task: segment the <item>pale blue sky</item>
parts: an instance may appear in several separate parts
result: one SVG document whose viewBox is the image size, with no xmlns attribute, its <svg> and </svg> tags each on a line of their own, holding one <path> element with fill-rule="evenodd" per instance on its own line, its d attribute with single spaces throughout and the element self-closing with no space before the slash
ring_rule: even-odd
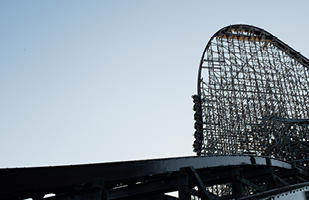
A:
<svg viewBox="0 0 309 200">
<path fill-rule="evenodd" d="M 193 116 L 191 95 L 196 93 L 197 70 L 202 53 L 210 37 L 221 28 L 228 25 L 238 23 L 252 24 L 268 31 L 308 58 L 309 52 L 307 39 L 309 28 L 308 1 L 199 1 L 160 0 L 150 1 L 140 0 L 80 1 L 72 0 L 38 1 L 30 0 L 11 1 L 0 0 L 0 7 L 0 157 L 0 167 L 38 166 L 104 162 L 170 157 L 192 155 L 193 131 Z"/>
</svg>

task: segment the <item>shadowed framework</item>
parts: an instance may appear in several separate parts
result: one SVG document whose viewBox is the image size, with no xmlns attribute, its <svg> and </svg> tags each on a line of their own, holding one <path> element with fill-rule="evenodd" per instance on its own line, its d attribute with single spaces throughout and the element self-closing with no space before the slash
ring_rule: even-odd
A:
<svg viewBox="0 0 309 200">
<path fill-rule="evenodd" d="M 307 91 L 308 85 L 308 60 L 279 40 L 264 30 L 249 25 L 233 25 L 219 30 L 210 40 L 203 54 L 199 70 L 198 83 L 198 95 L 193 95 L 196 124 L 194 149 L 199 156 L 183 157 L 104 163 L 63 166 L 16 168 L 0 169 L 0 200 L 20 199 L 35 200 L 146 200 L 209 200 L 232 199 L 246 200 L 255 199 L 309 199 L 309 171 L 305 169 L 308 155 L 308 97 Z"/>
<path fill-rule="evenodd" d="M 198 81 L 198 94 L 193 96 L 195 104 L 195 135 L 194 150 L 199 155 L 213 155 L 242 154 L 271 156 L 286 161 L 291 161 L 306 167 L 309 150 L 308 128 L 309 120 L 309 78 L 309 60 L 271 34 L 262 29 L 247 25 L 231 25 L 220 30 L 211 38 L 206 47 L 200 63 Z"/>
</svg>

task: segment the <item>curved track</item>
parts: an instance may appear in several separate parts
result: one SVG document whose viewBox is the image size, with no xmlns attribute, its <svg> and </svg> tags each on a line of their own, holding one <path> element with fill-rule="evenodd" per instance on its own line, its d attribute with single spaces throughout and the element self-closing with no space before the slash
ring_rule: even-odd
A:
<svg viewBox="0 0 309 200">
<path fill-rule="evenodd" d="M 240 24 L 233 24 L 235 25 L 230 25 L 223 28 L 216 32 L 211 38 L 207 44 L 205 49 L 202 55 L 202 59 L 201 59 L 198 71 L 198 82 L 197 87 L 198 95 L 202 95 L 200 93 L 201 89 L 200 87 L 201 77 L 202 79 L 201 73 L 203 66 L 203 59 L 206 51 L 209 47 L 211 43 L 212 40 L 220 34 L 225 34 L 231 36 L 231 30 L 233 29 L 238 30 L 242 30 L 245 32 L 249 32 L 257 36 L 264 36 L 266 40 L 267 39 L 273 41 L 275 45 L 283 51 L 288 52 L 292 57 L 297 59 L 301 61 L 304 65 L 309 66 L 309 59 L 308 59 L 285 43 L 272 34 L 261 28 L 250 25 Z M 234 34 L 233 36 L 235 37 L 239 37 L 241 35 Z"/>
<path fill-rule="evenodd" d="M 162 196 L 162 199 L 172 198 L 165 195 L 166 192 L 178 191 L 181 196 L 193 196 L 211 199 L 220 198 L 227 195 L 210 189 L 215 185 L 225 184 L 228 188 L 231 194 L 229 196 L 234 198 L 244 196 L 242 187 L 250 187 L 253 194 L 278 187 L 287 186 L 307 180 L 309 176 L 306 172 L 300 169 L 294 168 L 288 163 L 277 160 L 264 157 L 242 156 L 205 156 L 203 157 L 184 157 L 135 161 L 80 165 L 26 168 L 0 169 L 0 199 L 22 199 L 26 198 L 41 199 L 46 194 L 56 194 L 50 199 L 68 199 L 68 196 L 76 195 L 79 196 L 88 195 L 96 193 L 100 196 L 98 199 L 148 199 L 154 196 Z M 269 183 L 275 177 L 278 183 Z M 300 177 L 290 181 L 291 176 Z M 201 188 L 197 190 L 189 189 L 195 187 Z"/>
<path fill-rule="evenodd" d="M 309 83 L 309 60 L 270 33 L 260 28 L 248 25 L 237 24 L 222 28 L 213 35 L 207 44 L 201 59 L 198 74 L 198 88 L 197 95 L 193 95 L 195 115 L 195 134 L 194 151 L 199 155 L 211 155 L 215 154 L 224 155 L 236 154 L 263 155 L 282 160 L 296 162 L 304 167 L 309 166 L 305 161 L 309 154 L 309 97 L 308 89 Z"/>
<path fill-rule="evenodd" d="M 210 200 L 223 199 L 278 199 L 282 198 L 309 199 L 309 174 L 304 167 L 308 167 L 309 147 L 308 130 L 303 127 L 308 126 L 309 112 L 307 108 L 309 101 L 307 90 L 309 71 L 309 60 L 265 30 L 250 25 L 233 25 L 223 28 L 213 35 L 206 47 L 200 63 L 198 79 L 198 95 L 193 95 L 196 127 L 194 149 L 200 155 L 208 156 L 170 158 L 134 161 L 62 166 L 0 169 L 0 200 L 31 198 L 37 200 L 47 198 L 51 200 L 96 200 L 129 199 L 141 200 L 206 199 Z M 207 83 L 202 81 L 202 69 L 206 69 L 211 80 Z M 178 192 L 178 197 L 169 195 L 170 192 Z M 257 155 L 267 155 L 268 157 L 255 156 Z M 285 76 L 289 78 L 287 83 Z"/>
</svg>

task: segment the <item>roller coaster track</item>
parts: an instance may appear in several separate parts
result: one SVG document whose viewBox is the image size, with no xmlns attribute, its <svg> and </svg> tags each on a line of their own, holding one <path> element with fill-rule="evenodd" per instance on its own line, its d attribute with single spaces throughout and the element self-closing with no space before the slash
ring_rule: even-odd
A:
<svg viewBox="0 0 309 200">
<path fill-rule="evenodd" d="M 231 198 L 249 197 L 249 195 L 258 194 L 274 189 L 279 188 L 281 193 L 292 186 L 297 188 L 309 186 L 307 182 L 309 175 L 306 171 L 292 166 L 291 164 L 281 161 L 264 157 L 243 156 L 237 155 L 233 156 L 224 156 L 184 157 L 161 159 L 94 164 L 63 166 L 45 167 L 0 169 L 0 199 L 24 199 L 28 198 L 37 199 L 41 199 L 47 194 L 54 194 L 47 199 L 51 200 L 56 199 L 176 199 L 176 197 L 169 196 L 165 193 L 176 191 L 179 193 L 179 199 L 190 199 L 191 195 L 205 199 L 219 199 L 227 195 Z M 221 188 L 220 192 L 212 190 L 208 187 L 225 184 L 225 189 Z M 275 191 L 271 194 L 277 194 Z M 226 194 L 222 191 L 225 190 Z"/>
<path fill-rule="evenodd" d="M 296 163 L 305 167 L 309 166 L 305 160 L 309 157 L 309 83 L 309 60 L 298 52 L 268 32 L 260 28 L 248 25 L 238 24 L 222 28 L 213 35 L 207 44 L 201 59 L 198 74 L 197 95 L 194 95 L 196 128 L 194 150 L 199 155 L 208 155 L 217 154 L 221 155 L 238 154 L 263 155 L 287 161 L 303 161 Z"/>
<path fill-rule="evenodd" d="M 254 37 L 254 39 L 260 39 L 258 40 L 264 39 L 268 41 L 268 42 L 272 42 L 277 47 L 288 54 L 292 57 L 298 60 L 302 63 L 307 67 L 309 67 L 309 59 L 302 55 L 297 51 L 292 48 L 282 41 L 275 36 L 265 30 L 251 25 L 239 24 L 234 24 L 236 25 L 231 25 L 223 28 L 216 32 L 211 38 L 207 44 L 203 54 L 204 56 L 211 43 L 212 40 L 219 36 L 223 38 L 227 38 L 229 37 L 234 39 L 238 39 L 243 36 L 245 40 L 250 40 L 251 38 L 249 37 Z M 200 84 L 202 76 L 201 74 L 203 63 L 203 57 L 200 63 L 198 79 L 198 87 L 197 92 L 201 91 Z M 240 34 L 235 34 L 230 31 L 233 30 L 238 30 L 252 34 L 245 37 L 244 35 Z"/>
<path fill-rule="evenodd" d="M 309 92 L 309 60 L 270 33 L 260 28 L 248 25 L 237 24 L 222 28 L 212 36 L 206 47 L 201 60 L 198 75 L 198 90 L 197 95 L 193 95 L 195 116 L 194 150 L 198 156 L 91 164 L 64 166 L 18 168 L 0 169 L 0 200 L 28 199 L 39 200 L 45 199 L 52 200 L 120 200 L 124 199 L 145 200 L 169 200 L 178 199 L 182 200 L 197 199 L 207 200 L 230 199 L 309 199 Z"/>
</svg>

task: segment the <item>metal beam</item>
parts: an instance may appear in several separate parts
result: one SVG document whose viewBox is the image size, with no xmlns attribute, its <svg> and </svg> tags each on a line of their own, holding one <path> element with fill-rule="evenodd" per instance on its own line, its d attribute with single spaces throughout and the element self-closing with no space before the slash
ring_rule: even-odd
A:
<svg viewBox="0 0 309 200">
<path fill-rule="evenodd" d="M 102 195 L 103 194 L 102 189 L 103 188 L 97 187 L 93 187 L 95 188 L 91 188 L 79 191 L 71 192 L 67 194 L 59 195 L 53 197 L 49 197 L 48 200 L 100 200 L 104 199 Z"/>
<path fill-rule="evenodd" d="M 201 199 L 209 200 L 213 200 L 218 199 L 213 196 L 207 191 L 205 186 L 202 181 L 197 172 L 194 168 L 193 166 L 190 166 L 183 169 L 186 170 L 191 175 L 193 175 L 193 179 L 196 184 L 198 188 L 198 192 L 199 192 L 201 197 L 203 198 Z"/>
<path fill-rule="evenodd" d="M 107 198 L 109 200 L 124 199 L 140 197 L 150 196 L 154 194 L 163 194 L 168 192 L 175 191 L 180 187 L 189 185 L 188 184 L 188 178 L 186 174 L 178 174 L 180 175 L 169 176 L 160 178 L 152 181 L 148 181 L 137 183 L 133 185 L 129 185 L 125 187 L 122 187 L 118 189 L 111 189 L 108 191 Z"/>
<path fill-rule="evenodd" d="M 33 192 L 35 187 L 39 191 L 45 194 L 50 193 L 60 193 L 64 190 L 69 190 L 87 184 L 92 184 L 96 179 L 100 178 L 104 179 L 105 183 L 115 183 L 140 177 L 152 177 L 156 175 L 172 172 L 179 172 L 179 169 L 183 167 L 192 166 L 196 169 L 222 166 L 251 165 L 250 156 L 244 156 L 216 156 L 182 157 L 163 159 L 120 162 L 93 164 L 67 166 L 41 167 L 0 169 L 0 189 L 0 199 L 12 197 L 21 198 L 29 198 Z M 276 166 L 286 168 L 291 168 L 291 165 L 282 161 L 272 160 L 273 166 Z M 266 160 L 262 157 L 255 157 L 256 165 L 266 165 Z"/>
<path fill-rule="evenodd" d="M 249 186 L 250 186 L 255 189 L 261 192 L 264 192 L 265 190 L 265 189 L 261 187 L 256 184 L 253 183 L 242 177 L 238 176 L 236 176 L 237 181 L 238 181 Z"/>
</svg>

